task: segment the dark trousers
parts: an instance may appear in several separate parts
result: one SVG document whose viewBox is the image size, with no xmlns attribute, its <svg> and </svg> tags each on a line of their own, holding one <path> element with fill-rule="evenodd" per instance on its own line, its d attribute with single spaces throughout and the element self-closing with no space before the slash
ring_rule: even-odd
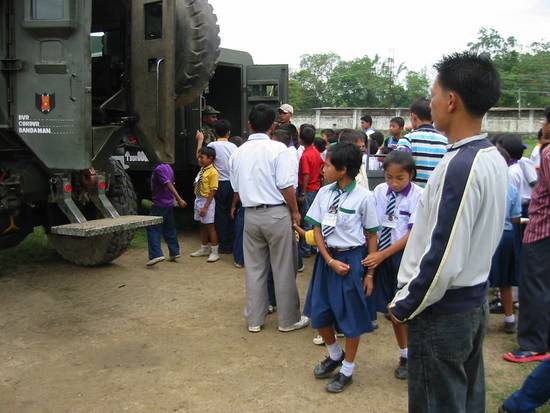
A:
<svg viewBox="0 0 550 413">
<path fill-rule="evenodd" d="M 409 413 L 485 413 L 485 385 L 482 347 L 487 326 L 488 312 L 488 304 L 484 304 L 467 312 L 452 314 L 436 314 L 428 309 L 409 322 L 409 344 L 408 375 Z"/>
<path fill-rule="evenodd" d="M 245 209 L 241 206 L 238 210 L 236 216 L 234 227 L 234 232 L 233 255 L 235 263 L 242 265 L 244 265 L 243 239 L 244 229 L 244 223 Z"/>
<path fill-rule="evenodd" d="M 519 302 L 520 306 L 518 329 L 518 343 L 521 349 L 545 354 L 548 350 L 550 331 L 550 237 L 534 243 L 523 243 L 520 258 Z"/>
<path fill-rule="evenodd" d="M 233 247 L 233 236 L 234 238 L 233 224 L 230 213 L 233 194 L 233 190 L 229 181 L 219 181 L 219 185 L 215 195 L 215 226 L 220 242 L 220 249 L 225 252 L 230 252 Z"/>
<path fill-rule="evenodd" d="M 546 360 L 534 369 L 528 376 L 523 384 L 521 389 L 512 394 L 504 403 L 505 411 L 512 413 L 535 413 L 535 409 L 547 402 L 550 397 L 550 360 Z"/>
<path fill-rule="evenodd" d="M 174 216 L 172 207 L 166 208 L 156 206 L 152 206 L 150 213 L 151 216 L 159 216 L 163 217 L 163 223 L 156 225 L 147 227 L 148 251 L 149 259 L 153 259 L 164 255 L 161 248 L 161 237 L 163 237 L 168 247 L 170 257 L 179 255 L 180 251 L 178 242 Z"/>
<path fill-rule="evenodd" d="M 302 220 L 301 225 L 303 229 L 307 231 L 313 227 L 304 219 L 306 216 L 308 211 L 316 196 L 319 191 L 313 191 L 311 192 L 306 192 L 304 195 L 304 204 L 302 205 L 301 212 Z M 300 258 L 311 255 L 311 254 L 316 252 L 315 246 L 310 246 L 303 240 L 299 240 L 299 246 Z M 301 265 L 298 266 L 301 267 Z"/>
</svg>

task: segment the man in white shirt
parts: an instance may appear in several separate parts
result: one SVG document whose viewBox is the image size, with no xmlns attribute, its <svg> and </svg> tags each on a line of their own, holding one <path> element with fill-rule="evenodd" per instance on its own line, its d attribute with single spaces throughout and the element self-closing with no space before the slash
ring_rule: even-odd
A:
<svg viewBox="0 0 550 413">
<path fill-rule="evenodd" d="M 244 250 L 244 257 L 246 273 L 246 302 L 245 315 L 250 333 L 260 332 L 265 320 L 268 310 L 267 277 L 272 267 L 277 302 L 279 331 L 286 332 L 306 327 L 309 322 L 308 318 L 301 316 L 299 296 L 295 278 L 297 268 L 296 257 L 290 252 L 294 250 L 294 237 L 292 225 L 301 223 L 295 193 L 295 160 L 284 144 L 271 140 L 267 134 L 274 126 L 275 112 L 266 104 L 259 104 L 252 109 L 249 116 L 249 127 L 253 132 L 245 143 L 234 152 L 230 159 L 230 180 L 233 188 L 245 209 Z"/>
</svg>

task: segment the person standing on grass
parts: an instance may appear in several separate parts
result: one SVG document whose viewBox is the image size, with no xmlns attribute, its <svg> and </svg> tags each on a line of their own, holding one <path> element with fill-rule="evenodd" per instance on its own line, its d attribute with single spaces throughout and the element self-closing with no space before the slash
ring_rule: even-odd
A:
<svg viewBox="0 0 550 413">
<path fill-rule="evenodd" d="M 181 208 L 185 208 L 187 204 L 180 196 L 174 186 L 175 182 L 173 168 L 168 164 L 161 163 L 155 167 L 151 178 L 151 187 L 153 204 L 150 215 L 163 217 L 163 223 L 147 227 L 147 233 L 149 260 L 146 266 L 152 266 L 160 262 L 166 260 L 161 248 L 161 236 L 163 236 L 168 247 L 169 251 L 169 260 L 174 261 L 180 257 L 180 249 L 177 237 L 175 222 L 173 212 L 173 207 L 176 202 Z"/>
<path fill-rule="evenodd" d="M 246 302 L 245 315 L 248 325 L 248 332 L 259 333 L 265 321 L 268 310 L 267 280 L 269 271 L 272 267 L 277 303 L 279 331 L 288 332 L 306 327 L 309 323 L 309 318 L 301 316 L 299 296 L 295 278 L 297 267 L 296 259 L 291 252 L 295 246 L 293 223 L 299 225 L 301 216 L 298 210 L 294 185 L 296 180 L 295 160 L 284 144 L 270 139 L 268 135 L 274 127 L 275 113 L 268 105 L 258 104 L 249 113 L 249 126 L 252 132 L 247 141 L 234 152 L 230 160 L 230 180 L 237 198 L 245 209 L 244 244 L 244 259 L 246 274 Z"/>
<path fill-rule="evenodd" d="M 420 199 L 416 219 L 404 252 L 398 275 L 398 291 L 389 306 L 389 313 L 395 322 L 407 322 L 409 328 L 408 379 L 409 413 L 485 413 L 485 381 L 482 349 L 487 326 L 488 315 L 487 292 L 491 260 L 503 232 L 508 182 L 507 164 L 498 151 L 481 131 L 482 117 L 498 101 L 500 94 L 500 82 L 498 73 L 489 58 L 469 52 L 463 52 L 444 57 L 435 67 L 438 73 L 432 88 L 431 113 L 437 129 L 445 133 L 450 144 L 447 152 L 431 176 Z"/>
</svg>

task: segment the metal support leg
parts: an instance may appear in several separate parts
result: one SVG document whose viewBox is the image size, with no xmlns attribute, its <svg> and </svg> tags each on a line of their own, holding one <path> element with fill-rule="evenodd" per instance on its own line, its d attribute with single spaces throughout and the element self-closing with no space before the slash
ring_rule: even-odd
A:
<svg viewBox="0 0 550 413">
<path fill-rule="evenodd" d="M 54 200 L 71 223 L 81 223 L 88 222 L 72 198 L 72 184 L 69 176 L 58 175 L 50 179 L 52 190 Z"/>
<path fill-rule="evenodd" d="M 106 183 L 104 175 L 97 175 L 97 179 L 96 186 L 95 190 L 90 194 L 92 202 L 105 218 L 116 218 L 120 216 L 106 195 Z"/>
</svg>

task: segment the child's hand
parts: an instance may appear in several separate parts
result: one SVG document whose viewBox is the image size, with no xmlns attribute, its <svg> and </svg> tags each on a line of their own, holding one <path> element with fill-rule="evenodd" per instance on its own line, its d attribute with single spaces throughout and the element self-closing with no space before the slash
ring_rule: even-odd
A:
<svg viewBox="0 0 550 413">
<path fill-rule="evenodd" d="M 199 129 L 196 133 L 196 138 L 197 142 L 202 144 L 202 143 L 204 140 L 204 136 L 203 131 L 202 133 Z"/>
<path fill-rule="evenodd" d="M 370 276 L 368 275 L 364 277 L 363 286 L 364 284 L 364 290 L 366 294 L 367 297 L 370 297 L 372 293 L 373 289 L 373 280 L 372 275 Z"/>
<path fill-rule="evenodd" d="M 187 205 L 186 201 L 180 198 L 177 200 L 178 206 L 182 208 L 186 208 L 187 206 Z"/>
<path fill-rule="evenodd" d="M 338 275 L 342 276 L 346 276 L 350 270 L 350 266 L 338 260 L 333 260 L 329 265 Z"/>
<path fill-rule="evenodd" d="M 236 207 L 231 207 L 230 211 L 230 215 L 233 220 L 235 220 L 236 214 Z"/>
<path fill-rule="evenodd" d="M 386 258 L 385 253 L 381 251 L 380 251 L 369 254 L 366 258 L 364 258 L 361 262 L 362 264 L 370 269 L 374 269 L 380 265 Z"/>
<path fill-rule="evenodd" d="M 208 209 L 208 208 L 209 207 L 206 206 L 202 207 L 199 211 L 199 216 L 204 217 L 206 216 Z"/>
<path fill-rule="evenodd" d="M 302 239 L 305 235 L 306 231 L 298 225 L 294 224 L 293 223 L 293 227 L 300 236 Z"/>
</svg>

